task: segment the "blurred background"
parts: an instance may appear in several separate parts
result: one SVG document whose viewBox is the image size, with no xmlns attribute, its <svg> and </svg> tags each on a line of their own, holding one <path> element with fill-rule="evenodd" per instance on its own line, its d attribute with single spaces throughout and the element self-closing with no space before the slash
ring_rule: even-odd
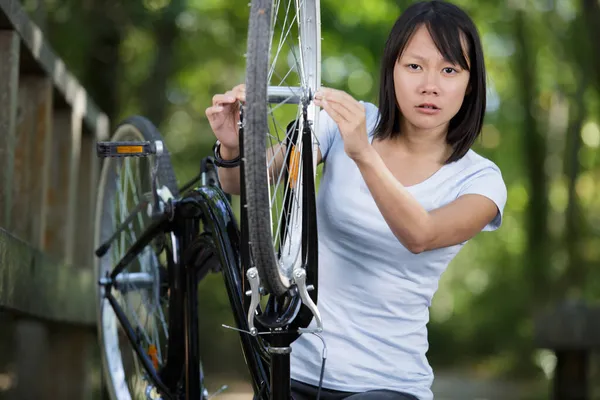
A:
<svg viewBox="0 0 600 400">
<path fill-rule="evenodd" d="M 467 391 L 478 386 L 490 392 L 489 398 L 549 399 L 557 361 L 555 350 L 540 347 L 536 330 L 536 316 L 559 306 L 577 309 L 593 308 L 600 295 L 600 157 L 600 3 L 596 0 L 452 0 L 472 16 L 481 32 L 488 71 L 488 107 L 483 133 L 473 149 L 497 163 L 509 188 L 503 227 L 495 233 L 483 233 L 466 246 L 445 272 L 431 308 L 429 359 L 436 373 L 435 388 L 439 398 L 471 398 Z M 166 138 L 180 184 L 197 174 L 201 157 L 209 154 L 214 141 L 204 113 L 214 95 L 244 81 L 248 1 L 198 0 L 22 0 L 23 5 L 71 72 L 77 77 L 95 102 L 109 117 L 112 125 L 131 114 L 143 114 L 155 123 Z M 403 9 L 413 2 L 406 0 L 321 0 L 322 36 L 322 85 L 347 91 L 358 99 L 377 103 L 379 60 L 390 28 Z M 245 392 L 247 376 L 237 334 L 220 326 L 233 323 L 221 275 L 212 275 L 202 284 L 200 304 L 203 312 L 202 349 L 211 390 L 223 383 L 233 386 L 228 395 Z M 595 357 L 588 350 L 590 382 L 600 381 Z M 0 399 L 11 390 L 10 375 L 0 372 Z M 99 386 L 98 359 L 91 366 L 95 388 Z M 600 398 L 600 389 L 591 387 L 591 398 Z"/>
</svg>

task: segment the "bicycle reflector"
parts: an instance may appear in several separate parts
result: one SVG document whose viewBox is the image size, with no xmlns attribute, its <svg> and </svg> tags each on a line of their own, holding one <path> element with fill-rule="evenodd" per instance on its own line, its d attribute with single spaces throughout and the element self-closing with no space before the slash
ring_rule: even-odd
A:
<svg viewBox="0 0 600 400">
<path fill-rule="evenodd" d="M 289 162 L 289 184 L 290 188 L 295 189 L 297 184 L 299 172 L 301 155 L 296 146 L 292 146 Z"/>
<path fill-rule="evenodd" d="M 153 365 L 155 370 L 158 370 L 159 364 L 157 347 L 153 344 L 151 344 L 148 349 L 147 353 Z"/>
<path fill-rule="evenodd" d="M 162 153 L 163 146 L 161 141 L 151 142 L 132 141 L 128 142 L 97 142 L 97 155 L 100 157 L 142 157 Z"/>
</svg>

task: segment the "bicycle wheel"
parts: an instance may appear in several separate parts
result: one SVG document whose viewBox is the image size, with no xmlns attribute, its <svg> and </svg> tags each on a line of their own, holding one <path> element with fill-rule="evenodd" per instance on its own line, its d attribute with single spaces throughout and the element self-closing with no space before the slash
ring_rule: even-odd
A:
<svg viewBox="0 0 600 400">
<path fill-rule="evenodd" d="M 172 236 L 164 234 L 154 239 L 116 278 L 111 291 L 137 335 L 142 349 L 146 351 L 155 369 L 169 389 L 173 390 L 180 380 L 184 361 L 181 346 L 183 342 L 183 307 L 170 296 L 170 286 L 167 266 L 173 264 L 173 254 L 177 254 L 177 244 Z M 151 222 L 147 212 L 147 204 L 151 197 L 151 170 L 154 164 L 154 157 L 142 158 L 109 158 L 104 161 L 100 179 L 96 213 L 96 249 L 110 237 L 137 206 L 141 210 L 113 242 L 108 252 L 96 261 L 96 271 L 98 279 L 106 278 L 128 249 L 140 236 Z M 113 309 L 105 297 L 105 287 L 98 285 L 97 309 L 98 327 L 106 385 L 112 399 L 117 400 L 144 399 L 159 395 L 149 380 L 145 371 Z M 162 140 L 160 133 L 149 121 L 141 117 L 134 117 L 127 120 L 117 128 L 111 141 L 151 141 Z M 158 188 L 167 188 L 174 197 L 178 192 L 169 154 L 165 151 L 159 158 Z M 163 190 L 161 196 L 169 196 L 168 192 Z"/>
<path fill-rule="evenodd" d="M 249 241 L 253 259 L 259 273 L 263 287 L 269 292 L 278 296 L 284 294 L 293 283 L 293 271 L 304 265 L 306 260 L 313 258 L 308 253 L 317 251 L 316 246 L 307 246 L 306 237 L 316 237 L 315 212 L 307 212 L 314 202 L 314 185 L 317 142 L 314 132 L 318 129 L 317 108 L 312 101 L 312 96 L 320 86 L 320 15 L 319 0 L 252 0 L 249 24 L 246 78 L 246 101 L 244 111 L 244 133 L 243 137 L 244 173 Z M 311 176 L 306 176 L 305 163 L 313 164 Z M 310 129 L 310 144 L 303 139 L 305 128 Z M 312 193 L 303 190 L 305 186 L 311 188 Z"/>
</svg>

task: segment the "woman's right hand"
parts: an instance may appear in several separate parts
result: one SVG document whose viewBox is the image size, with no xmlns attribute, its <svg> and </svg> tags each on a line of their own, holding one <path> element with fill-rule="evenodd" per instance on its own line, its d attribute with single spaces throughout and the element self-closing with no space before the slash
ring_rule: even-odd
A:
<svg viewBox="0 0 600 400">
<path fill-rule="evenodd" d="M 205 113 L 209 121 L 210 126 L 218 140 L 221 142 L 221 146 L 231 150 L 239 148 L 238 130 L 239 114 L 239 102 L 245 102 L 245 84 L 240 84 L 224 94 L 218 94 L 213 97 L 212 102 L 212 106 L 206 109 Z"/>
</svg>

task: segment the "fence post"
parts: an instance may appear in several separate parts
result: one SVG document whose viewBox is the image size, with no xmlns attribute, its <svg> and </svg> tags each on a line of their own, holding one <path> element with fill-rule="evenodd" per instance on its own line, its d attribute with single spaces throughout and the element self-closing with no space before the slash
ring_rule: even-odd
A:
<svg viewBox="0 0 600 400">
<path fill-rule="evenodd" d="M 14 164 L 15 131 L 16 127 L 19 78 L 19 64 L 20 44 L 18 34 L 11 30 L 0 30 L 0 78 L 0 124 L 0 173 L 3 174 L 0 184 L 0 226 L 9 229 L 11 207 L 12 209 L 12 187 Z"/>
<path fill-rule="evenodd" d="M 12 187 L 15 132 L 17 115 L 17 100 L 19 76 L 19 62 L 20 44 L 18 34 L 11 30 L 0 29 L 0 78 L 0 127 L 0 227 L 8 227 L 10 212 L 12 205 Z M 9 368 L 13 357 L 13 352 L 10 345 L 13 337 L 13 318 L 0 311 L 0 323 L 3 327 L 0 331 L 0 342 L 6 340 L 9 344 L 5 346 L 0 346 L 0 371 L 6 376 L 5 389 L 9 389 L 14 385 L 12 372 Z M 2 279 L 0 279 L 0 287 L 2 284 Z"/>
<path fill-rule="evenodd" d="M 558 400 L 590 400 L 589 375 L 590 368 L 589 361 L 591 352 L 600 347 L 600 308 L 590 306 L 583 302 L 577 301 L 565 301 L 554 308 L 545 311 L 536 317 L 534 338 L 536 345 L 540 348 L 548 349 L 554 352 L 556 358 L 551 399 Z"/>
<path fill-rule="evenodd" d="M 13 205 L 11 215 L 12 234 L 41 249 L 41 227 L 43 226 L 44 194 L 47 189 L 47 173 L 44 168 L 52 154 L 44 147 L 51 140 L 52 86 L 48 78 L 36 75 L 22 75 L 20 81 L 18 97 L 19 111 L 17 121 L 17 128 L 13 190 Z M 48 359 L 49 339 L 47 326 L 43 321 L 18 317 L 13 321 L 17 385 L 14 392 L 14 398 L 19 399 L 31 398 L 44 399 L 45 390 L 36 377 L 45 376 Z"/>
<path fill-rule="evenodd" d="M 50 149 L 52 156 L 49 171 L 49 188 L 45 229 L 42 249 L 57 259 L 64 260 L 67 252 L 69 237 L 68 233 L 69 197 L 71 183 L 69 179 L 71 174 L 72 146 L 72 112 L 67 109 L 54 110 L 52 129 L 53 138 Z"/>
<path fill-rule="evenodd" d="M 93 268 L 93 244 L 94 238 L 95 208 L 97 188 L 99 179 L 99 163 L 95 147 L 96 139 L 93 134 L 85 132 L 82 136 L 81 147 L 81 155 L 78 168 L 78 184 L 79 190 L 76 211 L 77 228 L 75 232 L 74 245 L 75 243 L 74 264 L 87 268 Z"/>
<path fill-rule="evenodd" d="M 50 125 L 52 108 L 52 86 L 50 80 L 46 77 L 34 75 L 23 75 L 20 80 L 19 97 L 19 114 L 17 122 L 17 131 L 15 157 L 13 204 L 11 215 L 12 221 L 12 233 L 36 247 L 41 249 L 41 231 L 43 223 L 44 207 L 44 194 L 47 190 L 47 167 L 51 154 L 47 149 L 51 142 L 51 129 Z"/>
</svg>

